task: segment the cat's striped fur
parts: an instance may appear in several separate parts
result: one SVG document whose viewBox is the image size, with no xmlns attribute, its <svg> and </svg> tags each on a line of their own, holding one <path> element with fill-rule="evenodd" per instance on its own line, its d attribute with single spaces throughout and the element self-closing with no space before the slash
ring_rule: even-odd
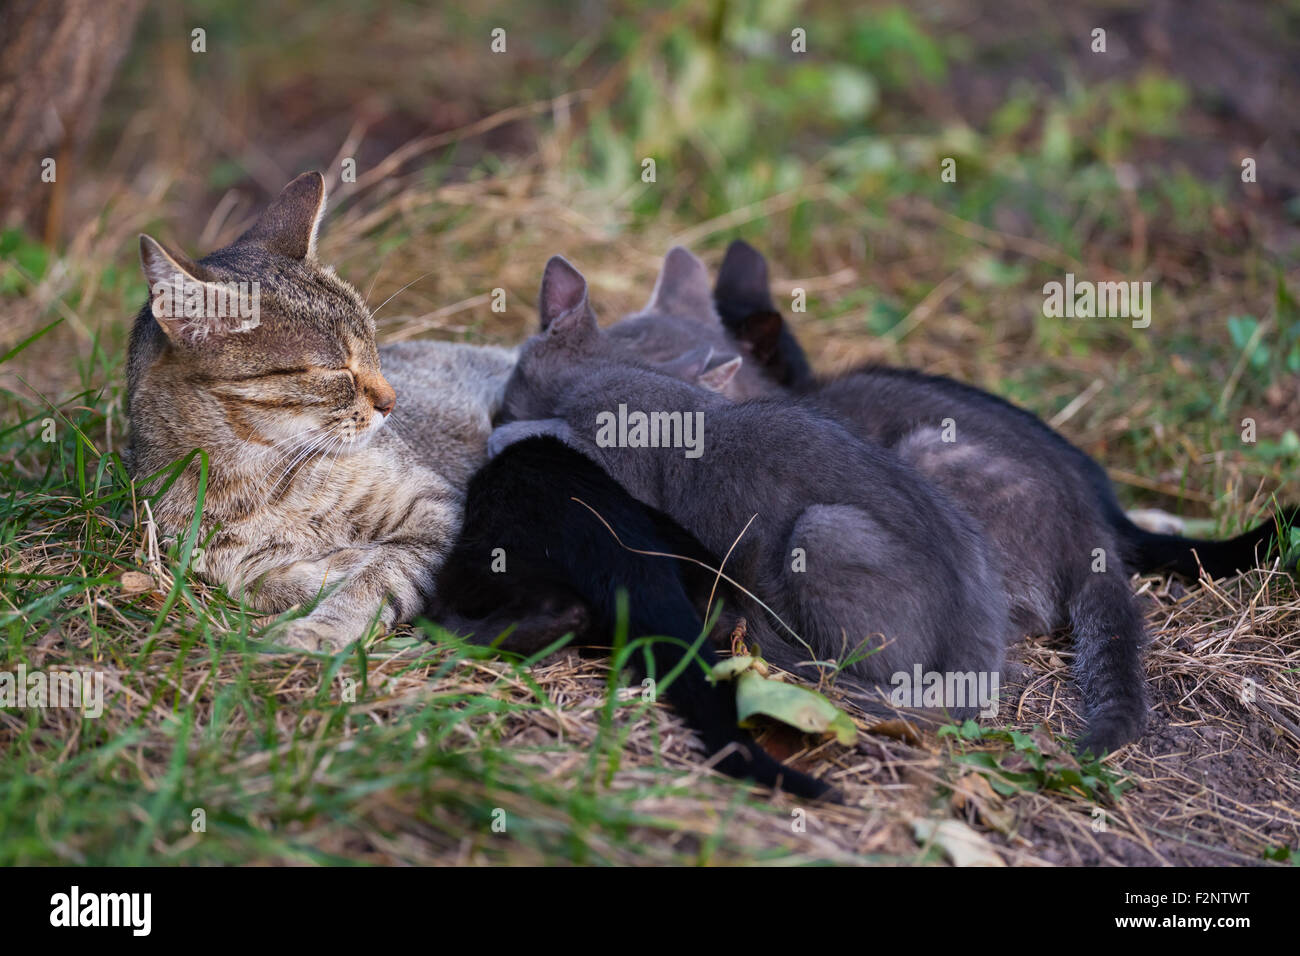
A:
<svg viewBox="0 0 1300 956">
<path fill-rule="evenodd" d="M 199 448 L 209 455 L 209 478 L 199 540 L 205 543 L 195 569 L 262 611 L 279 612 L 322 598 L 311 613 L 288 624 L 278 643 L 313 649 L 337 649 L 365 636 L 374 622 L 387 627 L 416 617 L 431 595 L 435 575 L 457 534 L 467 479 L 482 462 L 491 419 L 514 359 L 509 350 L 425 342 L 376 349 L 371 315 L 358 291 L 316 260 L 315 237 L 325 205 L 324 183 L 319 173 L 307 173 L 291 182 L 251 229 L 232 244 L 194 263 L 142 235 L 141 256 L 151 290 L 164 283 L 258 282 L 260 314 L 254 327 L 242 330 L 206 319 L 157 316 L 152 300 L 138 315 L 129 345 L 128 380 L 132 474 L 141 480 Z M 152 509 L 164 534 L 179 535 L 188 529 L 196 507 L 199 467 L 195 460 Z"/>
</svg>

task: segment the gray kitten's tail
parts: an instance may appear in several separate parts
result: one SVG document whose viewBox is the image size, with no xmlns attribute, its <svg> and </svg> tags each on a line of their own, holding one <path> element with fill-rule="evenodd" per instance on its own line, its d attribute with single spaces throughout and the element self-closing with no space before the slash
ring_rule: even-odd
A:
<svg viewBox="0 0 1300 956">
<path fill-rule="evenodd" d="M 1087 730 L 1079 743 L 1080 752 L 1087 750 L 1098 756 L 1136 738 L 1144 726 L 1147 710 L 1141 655 L 1145 632 L 1139 611 L 1125 575 L 1113 572 L 1090 575 L 1068 603 L 1075 648 L 1074 671 L 1084 706 Z"/>
</svg>

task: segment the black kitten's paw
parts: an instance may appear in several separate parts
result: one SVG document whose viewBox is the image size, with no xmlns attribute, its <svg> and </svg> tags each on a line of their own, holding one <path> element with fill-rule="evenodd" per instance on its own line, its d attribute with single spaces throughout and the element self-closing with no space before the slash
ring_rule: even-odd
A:
<svg viewBox="0 0 1300 956">
<path fill-rule="evenodd" d="M 742 779 L 751 779 L 757 783 L 798 797 L 841 803 L 843 798 L 839 791 L 830 785 L 782 764 L 754 743 L 745 748 L 738 748 L 715 765 L 718 770 L 728 775 Z"/>
</svg>

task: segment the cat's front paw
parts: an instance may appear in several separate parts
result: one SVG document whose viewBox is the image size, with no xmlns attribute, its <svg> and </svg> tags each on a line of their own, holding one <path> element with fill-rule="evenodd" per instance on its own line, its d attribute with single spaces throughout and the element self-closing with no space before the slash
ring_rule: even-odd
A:
<svg viewBox="0 0 1300 956">
<path fill-rule="evenodd" d="M 314 620 L 309 616 L 290 621 L 272 634 L 269 642 L 272 646 L 314 652 L 335 653 L 346 648 L 356 640 L 356 635 L 349 629 L 345 629 L 326 621 Z"/>
</svg>

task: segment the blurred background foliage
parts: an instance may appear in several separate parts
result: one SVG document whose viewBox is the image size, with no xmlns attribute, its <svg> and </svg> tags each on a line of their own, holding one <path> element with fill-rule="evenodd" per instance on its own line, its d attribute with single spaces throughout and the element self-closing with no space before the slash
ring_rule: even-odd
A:
<svg viewBox="0 0 1300 956">
<path fill-rule="evenodd" d="M 1029 2 L 838 3 L 794 0 L 437 5 L 326 0 L 249 3 L 146 3 L 87 150 L 71 167 L 56 250 L 11 223 L 0 238 L 0 292 L 17 310 L 8 339 L 62 314 L 97 354 L 100 375 L 118 363 L 125 319 L 144 292 L 134 261 L 134 231 L 151 229 L 197 253 L 229 239 L 283 182 L 305 167 L 324 168 L 334 188 L 325 246 L 347 276 L 381 300 L 416 278 L 381 325 L 416 317 L 398 332 L 513 342 L 529 331 L 537 268 L 559 250 L 590 266 L 605 318 L 640 304 L 667 243 L 685 242 L 714 263 L 728 240 L 741 235 L 770 256 L 780 295 L 804 288 L 809 311 L 794 318 L 822 368 L 871 359 L 908 362 L 994 388 L 1051 419 L 1089 389 L 1089 399 L 1058 423 L 1086 448 L 1148 479 L 1132 493 L 1177 498 L 1188 484 L 1205 489 L 1194 502 L 1248 498 L 1300 467 L 1300 323 L 1295 306 L 1300 198 L 1298 2 Z M 1042 285 L 1068 273 L 1094 280 L 1153 281 L 1153 324 L 1044 317 Z M 512 291 L 507 316 L 490 314 L 481 295 L 497 285 Z M 337 182 L 341 157 L 356 157 L 359 183 Z M 1257 418 L 1261 442 L 1244 446 L 1239 421 Z M 206 53 L 190 52 L 193 28 L 206 30 Z M 1256 161 L 1258 182 L 1241 182 L 1245 158 Z M 489 49 L 495 28 L 505 29 L 506 52 Z M 1093 52 L 1095 29 L 1105 29 L 1106 52 Z M 1223 451 L 1246 463 L 1225 472 Z M 939 176 L 951 158 L 957 181 Z"/>
</svg>

